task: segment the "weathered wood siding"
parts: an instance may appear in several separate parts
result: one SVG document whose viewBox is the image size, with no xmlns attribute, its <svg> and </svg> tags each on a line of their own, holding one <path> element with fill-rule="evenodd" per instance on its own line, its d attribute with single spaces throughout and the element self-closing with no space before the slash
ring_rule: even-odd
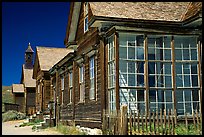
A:
<svg viewBox="0 0 204 137">
<path fill-rule="evenodd" d="M 50 80 L 44 80 L 44 84 L 43 97 L 43 109 L 44 111 L 48 111 L 48 104 L 50 100 Z"/>
<path fill-rule="evenodd" d="M 77 41 L 84 36 L 84 2 L 82 2 L 81 7 L 80 15 L 79 19 L 78 28 L 77 26 L 76 40 Z M 93 15 L 91 9 L 90 10 L 90 5 L 87 6 L 89 6 L 88 17 L 89 22 L 91 18 Z M 94 28 L 90 28 L 89 26 L 89 30 L 92 29 Z"/>
<path fill-rule="evenodd" d="M 16 93 L 15 96 L 15 104 L 18 104 L 19 106 L 19 111 L 21 112 L 25 112 L 24 105 L 25 107 L 25 102 L 24 93 L 18 93 L 20 94 Z"/>
<path fill-rule="evenodd" d="M 79 74 L 79 66 L 80 65 L 75 62 L 74 61 L 73 70 L 73 95 L 74 99 L 72 103 L 71 104 L 67 104 L 67 100 L 69 103 L 69 97 L 68 93 L 69 87 L 68 82 L 69 84 L 69 78 L 65 75 L 65 80 L 64 78 L 65 83 L 64 96 L 64 103 L 65 104 L 61 105 L 60 116 L 61 121 L 67 121 L 74 120 L 75 124 L 83 126 L 92 127 L 101 127 L 102 113 L 101 102 L 105 100 L 101 100 L 101 95 L 105 95 L 100 92 L 102 91 L 106 91 L 102 88 L 106 88 L 104 86 L 105 81 L 102 86 L 102 80 L 104 80 L 104 73 L 100 72 L 103 70 L 104 71 L 104 45 L 101 45 L 103 47 L 100 49 L 100 40 L 98 35 L 98 31 L 97 28 L 89 28 L 89 29 L 85 34 L 84 31 L 84 5 L 82 2 L 82 4 L 77 32 L 76 36 L 76 40 L 78 45 L 76 54 L 75 59 L 80 58 L 82 54 L 85 54 L 84 58 L 85 74 L 85 102 L 80 102 Z M 93 49 L 93 46 L 97 46 L 97 50 L 96 54 L 93 54 L 97 57 L 95 59 L 95 63 L 96 91 L 96 99 L 92 100 L 89 99 L 90 83 L 90 75 L 89 70 L 90 72 L 89 64 L 90 58 L 91 57 L 86 54 Z M 89 22 L 92 15 L 92 13 L 89 7 Z M 58 83 L 60 89 L 61 86 L 61 81 L 59 76 L 58 78 Z M 68 73 L 68 70 L 65 70 L 65 74 L 66 73 Z M 59 94 L 61 93 L 56 93 Z"/>
<path fill-rule="evenodd" d="M 26 88 L 27 94 L 27 107 L 34 107 L 35 105 L 35 96 L 36 92 L 35 94 L 35 88 Z"/>
</svg>

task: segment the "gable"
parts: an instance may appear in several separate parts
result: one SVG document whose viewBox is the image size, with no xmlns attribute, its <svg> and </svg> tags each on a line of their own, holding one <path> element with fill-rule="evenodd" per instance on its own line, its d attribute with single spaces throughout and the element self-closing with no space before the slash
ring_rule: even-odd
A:
<svg viewBox="0 0 204 137">
<path fill-rule="evenodd" d="M 78 22 L 80 13 L 81 6 L 81 2 L 72 2 L 71 1 L 69 14 L 67 27 L 66 32 L 66 34 L 64 42 L 65 46 L 66 46 L 68 42 L 72 42 L 75 41 L 76 34 Z"/>
<path fill-rule="evenodd" d="M 37 79 L 37 74 L 40 69 L 38 57 L 38 54 L 36 52 L 34 63 L 33 72 L 33 76 L 31 76 L 35 79 Z M 36 49 L 36 51 L 37 51 L 37 50 Z"/>
</svg>

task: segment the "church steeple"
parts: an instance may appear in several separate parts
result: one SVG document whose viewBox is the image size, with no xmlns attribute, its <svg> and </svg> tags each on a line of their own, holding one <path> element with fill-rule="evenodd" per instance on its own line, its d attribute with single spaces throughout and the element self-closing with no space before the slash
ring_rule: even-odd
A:
<svg viewBox="0 0 204 137">
<path fill-rule="evenodd" d="M 30 43 L 29 42 L 27 50 L 25 52 L 25 68 L 30 69 L 34 68 L 33 67 L 33 54 L 34 52 L 31 47 Z"/>
</svg>

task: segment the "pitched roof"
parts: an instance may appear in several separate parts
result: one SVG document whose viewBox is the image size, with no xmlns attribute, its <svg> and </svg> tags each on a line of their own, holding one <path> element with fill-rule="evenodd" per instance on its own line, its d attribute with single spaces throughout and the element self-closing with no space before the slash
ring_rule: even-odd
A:
<svg viewBox="0 0 204 137">
<path fill-rule="evenodd" d="M 93 15 L 97 16 L 110 17 L 120 18 L 135 19 L 152 20 L 171 21 L 182 21 L 183 13 L 184 15 L 187 10 L 190 3 L 191 2 L 89 2 Z"/>
<path fill-rule="evenodd" d="M 37 46 L 36 49 L 38 51 L 36 51 L 39 61 L 40 69 L 44 71 L 49 71 L 49 69 L 64 57 L 70 52 L 74 52 L 72 51 L 74 50 L 66 48 L 62 48 L 46 47 L 41 47 Z"/>
<path fill-rule="evenodd" d="M 32 78 L 33 73 L 33 69 L 25 69 L 25 64 L 23 64 L 22 68 L 23 66 L 23 75 L 24 83 L 25 87 L 36 87 L 36 80 Z"/>
<path fill-rule="evenodd" d="M 23 84 L 12 84 L 12 92 L 15 93 L 24 93 L 24 88 Z"/>
<path fill-rule="evenodd" d="M 202 2 L 191 2 L 188 6 L 187 10 L 183 17 L 183 20 L 186 20 L 192 17 L 201 11 L 202 13 Z"/>
</svg>

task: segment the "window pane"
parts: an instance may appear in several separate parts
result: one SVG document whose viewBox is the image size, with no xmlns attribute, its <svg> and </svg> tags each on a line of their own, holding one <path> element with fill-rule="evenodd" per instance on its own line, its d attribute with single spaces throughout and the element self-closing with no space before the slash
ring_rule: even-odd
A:
<svg viewBox="0 0 204 137">
<path fill-rule="evenodd" d="M 137 86 L 142 86 L 143 88 L 144 84 L 144 75 L 137 75 Z"/>
<path fill-rule="evenodd" d="M 183 49 L 183 56 L 184 60 L 189 60 L 190 58 L 189 53 L 189 49 Z"/>
<path fill-rule="evenodd" d="M 165 87 L 172 87 L 172 77 L 170 76 L 165 76 Z"/>
<path fill-rule="evenodd" d="M 190 87 L 190 76 L 189 75 L 185 75 L 184 78 L 184 86 L 186 87 Z"/>
<path fill-rule="evenodd" d="M 171 64 L 169 63 L 164 63 L 164 73 L 167 74 L 171 74 Z"/>
<path fill-rule="evenodd" d="M 193 75 L 191 76 L 192 78 L 192 85 L 193 87 L 197 87 L 198 85 L 198 75 Z"/>
<path fill-rule="evenodd" d="M 179 87 L 183 87 L 183 83 L 182 76 L 181 75 L 177 75 L 176 78 L 176 86 Z"/>
<path fill-rule="evenodd" d="M 129 47 L 128 50 L 128 59 L 135 59 L 135 48 Z"/>
<path fill-rule="evenodd" d="M 128 62 L 128 73 L 135 73 L 135 63 L 133 62 Z"/>
<path fill-rule="evenodd" d="M 165 51 L 164 49 L 164 55 L 165 57 L 164 56 L 165 60 L 171 60 L 171 50 L 170 49 L 166 49 Z"/>
<path fill-rule="evenodd" d="M 197 54 L 198 56 L 197 50 L 198 49 L 191 49 L 191 60 L 197 60 Z"/>
<path fill-rule="evenodd" d="M 129 74 L 128 77 L 128 86 L 135 86 L 135 82 L 136 84 L 135 79 L 135 75 L 133 74 Z"/>
<path fill-rule="evenodd" d="M 120 60 L 119 66 L 120 70 L 119 68 L 120 72 L 118 73 L 123 72 L 127 72 L 127 62 L 122 60 Z"/>
<path fill-rule="evenodd" d="M 137 51 L 137 59 L 144 59 L 144 48 L 138 48 L 136 49 Z"/>
<path fill-rule="evenodd" d="M 175 49 L 175 59 L 178 60 L 182 60 L 182 50 L 180 49 Z"/>
<path fill-rule="evenodd" d="M 119 57 L 125 59 L 127 59 L 127 48 L 125 47 L 120 47 L 119 50 Z"/>
</svg>

